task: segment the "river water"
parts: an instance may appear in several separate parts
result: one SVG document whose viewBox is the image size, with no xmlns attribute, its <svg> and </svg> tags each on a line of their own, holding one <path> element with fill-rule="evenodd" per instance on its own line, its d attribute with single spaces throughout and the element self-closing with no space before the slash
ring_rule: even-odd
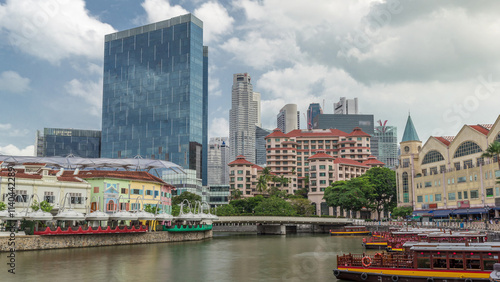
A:
<svg viewBox="0 0 500 282">
<path fill-rule="evenodd" d="M 224 233 L 214 233 L 214 237 L 208 240 L 192 242 L 132 245 L 20 252 L 16 252 L 16 275 L 7 274 L 6 253 L 1 253 L 0 281 L 145 281 L 310 281 L 336 281 L 332 271 L 336 265 L 336 255 L 343 253 L 362 253 L 361 237 L 336 237 L 325 234 L 318 235 L 308 234 L 288 235 L 284 236 Z"/>
</svg>

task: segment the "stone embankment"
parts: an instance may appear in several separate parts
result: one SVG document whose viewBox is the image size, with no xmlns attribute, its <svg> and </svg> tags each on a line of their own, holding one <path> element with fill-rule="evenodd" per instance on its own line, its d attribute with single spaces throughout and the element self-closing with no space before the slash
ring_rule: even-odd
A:
<svg viewBox="0 0 500 282">
<path fill-rule="evenodd" d="M 153 232 L 129 234 L 97 234 L 75 235 L 56 235 L 52 236 L 28 235 L 15 236 L 15 251 L 43 250 L 50 249 L 73 248 L 93 247 L 119 245 L 140 244 L 158 243 L 177 242 L 202 240 L 212 238 L 212 230 L 207 231 L 185 232 Z M 0 252 L 10 252 L 9 242 L 10 237 L 0 237 Z"/>
</svg>

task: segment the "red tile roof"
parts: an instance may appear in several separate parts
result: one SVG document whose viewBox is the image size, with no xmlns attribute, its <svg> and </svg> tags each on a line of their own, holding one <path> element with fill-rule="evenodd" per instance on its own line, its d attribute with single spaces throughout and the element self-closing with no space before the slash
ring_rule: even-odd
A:
<svg viewBox="0 0 500 282">
<path fill-rule="evenodd" d="M 366 137 L 371 137 L 371 135 L 362 131 L 360 127 L 355 127 L 351 133 L 347 134 L 347 136 Z"/>
<path fill-rule="evenodd" d="M 335 136 L 347 136 L 347 133 L 337 129 L 317 129 L 307 130 L 297 129 L 291 131 L 287 134 L 289 138 L 290 137 L 320 137 L 324 136 L 328 137 Z"/>
<path fill-rule="evenodd" d="M 265 138 L 272 138 L 270 137 L 274 138 L 279 137 L 277 138 L 283 137 L 287 137 L 287 134 L 283 133 L 279 128 L 275 128 L 277 129 L 274 129 L 272 133 L 266 136 Z"/>
<path fill-rule="evenodd" d="M 309 157 L 308 160 L 313 159 L 324 159 L 326 158 L 331 159 L 335 159 L 334 157 L 323 152 L 319 152 Z"/>
<path fill-rule="evenodd" d="M 44 166 L 47 164 L 45 163 L 28 162 L 25 162 L 27 163 L 23 163 L 23 165 L 36 166 Z"/>
<path fill-rule="evenodd" d="M 237 159 L 233 161 L 228 164 L 229 165 L 254 165 L 254 164 L 246 160 L 244 156 L 242 155 L 240 155 L 235 158 Z"/>
<path fill-rule="evenodd" d="M 253 165 L 252 168 L 255 168 L 259 171 L 264 169 L 262 167 L 257 165 Z"/>
<path fill-rule="evenodd" d="M 376 159 L 373 159 L 369 158 L 368 160 L 363 162 L 363 164 L 368 165 L 384 165 L 386 164 Z"/>
<path fill-rule="evenodd" d="M 442 143 L 447 146 L 449 146 L 449 145 L 451 142 L 443 137 L 435 137 L 436 139 Z"/>
<path fill-rule="evenodd" d="M 24 169 L 16 169 L 16 178 L 20 178 L 35 179 L 42 179 L 42 175 L 38 174 L 29 174 L 24 172 Z M 0 176 L 5 177 L 7 177 L 9 173 L 8 169 L 2 169 L 0 172 Z"/>
<path fill-rule="evenodd" d="M 336 158 L 334 161 L 335 164 L 341 164 L 352 165 L 356 166 L 369 167 L 369 166 L 363 164 L 357 161 L 351 159 L 341 158 Z"/>
<path fill-rule="evenodd" d="M 489 130 L 486 128 L 480 125 L 470 125 L 470 127 L 483 134 L 486 135 L 489 133 Z"/>
</svg>

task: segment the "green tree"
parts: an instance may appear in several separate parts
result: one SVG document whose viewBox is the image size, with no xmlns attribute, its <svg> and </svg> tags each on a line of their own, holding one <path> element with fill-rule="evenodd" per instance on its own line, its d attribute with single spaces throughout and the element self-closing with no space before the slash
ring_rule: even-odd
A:
<svg viewBox="0 0 500 282">
<path fill-rule="evenodd" d="M 368 199 L 371 203 L 373 208 L 377 211 L 377 218 L 380 219 L 380 215 L 382 210 L 391 210 L 397 205 L 396 200 L 396 179 L 395 172 L 389 168 L 381 167 L 373 167 L 367 171 L 363 177 L 367 177 L 369 181 L 374 189 L 373 193 L 371 195 Z"/>
<path fill-rule="evenodd" d="M 154 214 L 155 214 L 160 211 L 160 208 L 155 206 L 154 208 L 151 204 L 146 204 L 144 207 L 144 211 Z"/>
<path fill-rule="evenodd" d="M 294 210 L 295 210 L 296 214 L 301 215 L 309 216 L 314 214 L 315 210 L 315 209 L 310 200 L 302 198 L 295 198 L 290 200 L 290 203 Z"/>
<path fill-rule="evenodd" d="M 362 176 L 360 177 L 354 178 L 348 181 L 337 181 L 325 189 L 324 197 L 323 198 L 329 206 L 335 207 L 339 207 L 343 210 L 348 210 L 359 211 L 363 208 L 372 208 L 369 200 L 373 197 L 373 188 L 367 177 Z"/>
<path fill-rule="evenodd" d="M 408 206 L 404 207 L 395 207 L 392 209 L 392 213 L 391 216 L 394 217 L 398 218 L 399 217 L 405 218 L 413 213 L 413 209 L 411 206 Z"/>
<path fill-rule="evenodd" d="M 217 216 L 232 216 L 237 214 L 237 212 L 233 206 L 229 204 L 225 205 L 222 205 L 217 207 L 215 212 Z"/>
<path fill-rule="evenodd" d="M 498 164 L 499 170 L 500 168 L 500 142 L 496 141 L 495 141 L 489 145 L 487 149 L 483 152 L 482 157 L 486 157 L 492 159 L 496 158 Z M 500 177 L 497 177 L 497 184 L 500 184 Z"/>
<path fill-rule="evenodd" d="M 180 205 L 173 205 L 172 208 L 172 215 L 175 216 L 179 216 L 180 212 Z"/>
<path fill-rule="evenodd" d="M 237 188 L 231 191 L 231 196 L 229 197 L 233 200 L 237 199 L 241 199 L 243 192 Z"/>
<path fill-rule="evenodd" d="M 192 207 L 194 207 L 194 203 L 195 205 L 196 201 L 200 201 L 202 200 L 201 196 L 195 194 L 190 192 L 184 191 L 181 195 L 175 196 L 172 199 L 172 206 L 176 205 L 180 205 L 184 200 L 188 200 L 190 203 Z"/>
<path fill-rule="evenodd" d="M 263 174 L 258 177 L 257 182 L 256 188 L 258 192 L 263 193 L 267 191 L 268 187 L 268 177 L 267 177 Z"/>
<path fill-rule="evenodd" d="M 7 209 L 7 205 L 3 202 L 0 202 L 0 211 L 2 211 L 6 209 Z"/>
<path fill-rule="evenodd" d="M 37 201 L 38 200 L 34 200 L 31 206 L 31 208 L 33 211 L 37 211 L 41 208 L 42 211 L 47 212 L 51 212 L 53 208 L 52 204 L 51 206 L 47 201 L 44 201 L 40 202 L 40 206 Z"/>
<path fill-rule="evenodd" d="M 292 216 L 297 214 L 291 204 L 285 200 L 277 197 L 270 197 L 265 199 L 255 207 L 255 215 L 278 216 Z"/>
</svg>

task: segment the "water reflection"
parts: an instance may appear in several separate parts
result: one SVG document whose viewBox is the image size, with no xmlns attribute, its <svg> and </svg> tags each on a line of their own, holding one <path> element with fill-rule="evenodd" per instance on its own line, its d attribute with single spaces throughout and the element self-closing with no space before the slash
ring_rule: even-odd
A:
<svg viewBox="0 0 500 282">
<path fill-rule="evenodd" d="M 91 248 L 17 252 L 16 276 L 7 275 L 6 257 L 2 259 L 0 281 L 135 281 L 139 279 L 145 281 L 313 281 L 335 280 L 332 271 L 336 264 L 336 255 L 340 253 L 362 253 L 361 237 L 332 237 L 326 234 L 317 235 L 307 234 L 280 236 L 261 236 L 250 234 L 240 234 L 216 233 L 213 239 L 197 242 L 132 245 Z"/>
</svg>

